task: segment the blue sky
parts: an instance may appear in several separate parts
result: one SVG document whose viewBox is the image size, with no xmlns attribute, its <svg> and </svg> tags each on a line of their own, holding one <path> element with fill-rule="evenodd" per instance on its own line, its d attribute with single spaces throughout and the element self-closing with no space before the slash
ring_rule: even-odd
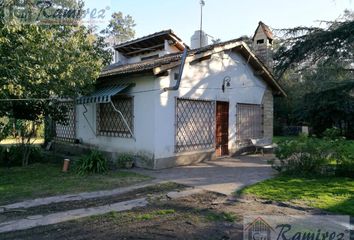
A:
<svg viewBox="0 0 354 240">
<path fill-rule="evenodd" d="M 205 0 L 206 4 L 204 8 L 204 30 L 210 35 L 223 40 L 227 40 L 245 35 L 252 35 L 260 20 L 274 28 L 284 28 L 293 27 L 301 25 L 306 26 L 311 26 L 318 25 L 318 20 L 334 20 L 342 14 L 345 9 L 354 9 L 354 0 L 242 0 Z M 130 14 L 134 19 L 136 23 L 136 38 L 162 30 L 173 29 L 188 45 L 193 32 L 199 28 L 200 20 L 200 9 L 199 0 L 101 0 L 99 1 L 95 0 L 95 5 L 111 4 L 110 5 L 112 11 L 121 11 L 125 14 Z"/>
</svg>

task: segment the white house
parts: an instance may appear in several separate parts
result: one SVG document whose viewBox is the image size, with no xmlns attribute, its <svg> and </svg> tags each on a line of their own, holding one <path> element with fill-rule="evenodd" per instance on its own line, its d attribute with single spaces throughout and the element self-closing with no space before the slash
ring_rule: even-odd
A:
<svg viewBox="0 0 354 240">
<path fill-rule="evenodd" d="M 250 139 L 266 139 L 271 142 L 273 131 L 273 95 L 286 95 L 269 71 L 241 39 L 237 39 L 196 49 L 190 49 L 170 29 L 121 44 L 115 47 L 118 54 L 118 62 L 105 68 L 97 82 L 97 90 L 91 95 L 80 98 L 72 112 L 74 120 L 67 126 L 57 126 L 57 136 L 64 138 L 68 128 L 74 129 L 72 135 L 66 138 L 76 139 L 84 146 L 95 147 L 106 153 L 114 160 L 119 153 L 131 153 L 137 156 L 136 166 L 157 169 L 189 164 L 221 156 L 234 154 L 243 147 L 247 146 Z"/>
</svg>

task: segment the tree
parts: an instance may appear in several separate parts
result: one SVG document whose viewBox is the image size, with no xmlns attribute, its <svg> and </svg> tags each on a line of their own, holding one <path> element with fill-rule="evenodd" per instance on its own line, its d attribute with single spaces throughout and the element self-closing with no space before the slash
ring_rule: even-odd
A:
<svg viewBox="0 0 354 240">
<path fill-rule="evenodd" d="M 319 28 L 307 28 L 301 27 L 285 30 L 287 38 L 282 40 L 279 50 L 275 53 L 276 63 L 275 73 L 290 96 L 286 99 L 275 99 L 276 111 L 275 110 L 276 120 L 280 120 L 289 124 L 301 124 L 305 123 L 310 124 L 316 134 L 320 134 L 327 128 L 335 126 L 341 128 L 348 137 L 354 137 L 354 127 L 351 123 L 353 120 L 353 112 L 354 104 L 353 97 L 351 93 L 354 88 L 353 80 L 354 38 L 354 12 L 346 11 L 342 19 L 331 22 L 327 22 L 327 27 L 323 29 Z"/>
<path fill-rule="evenodd" d="M 134 28 L 136 25 L 132 17 L 129 15 L 124 16 L 122 12 L 117 12 L 112 14 L 112 18 L 109 23 L 107 27 L 107 28 L 100 32 L 103 34 L 107 37 L 113 37 L 116 44 L 124 42 L 134 38 L 135 34 L 135 32 Z"/>
<path fill-rule="evenodd" d="M 344 14 L 343 18 L 332 22 L 326 22 L 327 26 L 326 28 L 303 27 L 299 27 L 291 29 L 284 29 L 285 36 L 278 51 L 275 53 L 276 65 L 276 74 L 280 77 L 290 68 L 302 69 L 310 67 L 315 65 L 319 62 L 325 62 L 330 59 L 337 59 L 337 62 L 341 62 L 344 66 L 341 66 L 349 71 L 354 71 L 354 70 L 350 65 L 354 57 L 354 12 L 347 10 Z"/>
<path fill-rule="evenodd" d="M 85 27 L 59 26 L 52 26 L 24 25 L 15 22 L 4 24 L 0 30 L 0 72 L 0 98 L 7 101 L 2 101 L 0 107 L 0 117 L 5 116 L 9 118 L 18 120 L 19 132 L 23 149 L 23 165 L 27 165 L 31 138 L 46 116 L 50 116 L 54 120 L 65 123 L 66 109 L 60 106 L 58 99 L 65 98 L 75 99 L 78 95 L 85 94 L 91 90 L 103 66 L 108 64 L 111 58 L 110 53 L 104 50 L 105 46 L 103 38 L 92 35 Z"/>
</svg>

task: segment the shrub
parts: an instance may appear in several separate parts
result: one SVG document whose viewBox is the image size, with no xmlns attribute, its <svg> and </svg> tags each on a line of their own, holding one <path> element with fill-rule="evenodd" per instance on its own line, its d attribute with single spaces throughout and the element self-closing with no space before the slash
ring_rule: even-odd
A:
<svg viewBox="0 0 354 240">
<path fill-rule="evenodd" d="M 330 129 L 325 132 L 323 139 L 306 137 L 302 136 L 296 139 L 289 140 L 279 143 L 275 152 L 279 161 L 271 161 L 273 168 L 282 173 L 289 175 L 333 175 L 335 174 L 339 176 L 354 176 L 354 153 L 352 150 L 351 142 L 347 141 L 341 137 L 337 129 Z"/>
<path fill-rule="evenodd" d="M 108 166 L 106 158 L 100 152 L 96 151 L 92 151 L 90 154 L 83 156 L 78 160 L 76 162 L 74 167 L 76 171 L 79 175 L 92 174 L 102 174 L 107 172 L 108 168 Z"/>
<path fill-rule="evenodd" d="M 42 150 L 39 147 L 35 146 L 11 145 L 13 146 L 8 147 L 0 146 L 0 166 L 3 167 L 9 167 L 22 166 L 23 154 L 23 148 L 26 147 L 30 148 L 29 151 L 29 164 L 39 163 L 40 162 L 44 162 L 45 160 Z"/>
<path fill-rule="evenodd" d="M 350 177 L 354 178 L 354 158 L 353 143 L 350 142 L 343 139 L 340 139 L 333 141 L 334 147 L 336 151 L 335 155 L 333 157 L 336 163 L 336 174 L 337 176 L 346 177 Z"/>
<path fill-rule="evenodd" d="M 339 128 L 337 128 L 333 127 L 335 128 L 330 128 L 325 130 L 323 133 L 324 139 L 336 140 L 340 138 L 341 138 L 341 132 Z"/>
<path fill-rule="evenodd" d="M 347 141 L 345 137 L 342 137 L 340 129 L 336 128 L 331 128 L 326 130 L 323 134 L 325 140 L 331 142 L 331 146 L 334 151 L 334 153 L 332 157 L 334 162 L 336 163 L 336 175 L 344 177 L 354 177 L 354 149 L 353 142 Z"/>
<path fill-rule="evenodd" d="M 276 170 L 285 174 L 292 175 L 319 175 L 324 174 L 324 166 L 328 166 L 330 162 L 331 156 L 333 155 L 333 151 L 330 143 L 316 138 L 311 138 L 304 136 L 302 136 L 297 139 L 285 141 L 278 144 L 278 147 L 275 152 L 276 155 L 280 162 L 273 161 L 272 165 Z"/>
<path fill-rule="evenodd" d="M 125 153 L 124 154 L 120 154 L 116 162 L 116 166 L 119 168 L 131 168 L 133 164 L 134 159 L 133 155 Z"/>
</svg>

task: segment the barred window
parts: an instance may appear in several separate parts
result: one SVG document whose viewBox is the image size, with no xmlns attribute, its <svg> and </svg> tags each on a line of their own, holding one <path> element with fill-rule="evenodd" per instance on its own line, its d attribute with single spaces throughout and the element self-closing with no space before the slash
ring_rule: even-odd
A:
<svg viewBox="0 0 354 240">
<path fill-rule="evenodd" d="M 121 137 L 126 138 L 131 138 L 132 136 L 122 117 L 115 111 L 111 103 L 102 103 L 97 106 L 97 134 L 103 136 Z M 117 110 L 121 111 L 131 130 L 133 131 L 133 98 L 123 97 L 113 98 L 112 101 L 113 103 L 117 109 Z"/>
<path fill-rule="evenodd" d="M 209 149 L 214 147 L 215 139 L 215 103 L 212 101 L 192 100 L 188 99 L 177 99 L 176 108 L 176 142 L 175 151 L 179 152 L 201 150 L 205 149 Z"/>
<path fill-rule="evenodd" d="M 64 102 L 60 102 L 59 105 L 61 107 L 65 107 L 67 110 L 66 116 L 66 120 L 65 124 L 61 124 L 57 122 L 54 122 L 55 138 L 57 140 L 67 142 L 74 142 L 76 138 L 76 119 L 75 115 L 76 115 L 75 105 L 74 101 L 68 101 Z"/>
<path fill-rule="evenodd" d="M 237 140 L 256 139 L 263 138 L 263 109 L 262 105 L 246 104 L 237 104 Z"/>
</svg>

